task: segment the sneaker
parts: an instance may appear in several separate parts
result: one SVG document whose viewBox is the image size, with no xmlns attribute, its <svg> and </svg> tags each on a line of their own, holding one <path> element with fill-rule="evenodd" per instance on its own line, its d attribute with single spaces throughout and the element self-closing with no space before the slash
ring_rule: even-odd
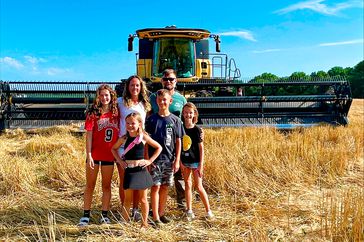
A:
<svg viewBox="0 0 364 242">
<path fill-rule="evenodd" d="M 214 215 L 211 210 L 209 210 L 206 215 L 207 220 L 208 219 L 210 219 L 214 218 Z"/>
<path fill-rule="evenodd" d="M 172 220 L 166 216 L 164 215 L 160 217 L 160 221 L 165 224 L 170 223 Z"/>
<path fill-rule="evenodd" d="M 158 220 L 154 220 L 156 221 L 153 221 L 152 226 L 155 228 L 159 228 L 163 227 L 163 225 L 162 221 Z"/>
<path fill-rule="evenodd" d="M 181 210 L 185 210 L 186 208 L 184 201 L 178 201 L 177 204 L 177 209 Z"/>
<path fill-rule="evenodd" d="M 188 221 L 192 221 L 195 217 L 195 216 L 192 210 L 188 210 L 186 213 L 186 216 Z"/>
<path fill-rule="evenodd" d="M 132 214 L 132 216 L 131 217 L 134 222 L 138 222 L 141 221 L 142 217 L 140 211 L 139 213 L 138 209 L 133 209 Z"/>
<path fill-rule="evenodd" d="M 89 224 L 90 218 L 88 217 L 81 217 L 81 218 L 78 225 L 79 226 L 81 227 L 86 226 Z"/>
<path fill-rule="evenodd" d="M 111 220 L 107 217 L 105 217 L 101 216 L 100 220 L 100 224 L 110 224 L 111 222 Z"/>
<path fill-rule="evenodd" d="M 150 217 L 153 217 L 153 212 L 151 208 L 148 213 L 149 218 Z"/>
</svg>

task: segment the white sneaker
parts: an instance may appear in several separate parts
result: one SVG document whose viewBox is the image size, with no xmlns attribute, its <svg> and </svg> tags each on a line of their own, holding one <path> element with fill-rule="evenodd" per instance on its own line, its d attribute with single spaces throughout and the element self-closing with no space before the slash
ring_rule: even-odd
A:
<svg viewBox="0 0 364 242">
<path fill-rule="evenodd" d="M 132 212 L 132 216 L 131 216 L 134 222 L 138 222 L 142 220 L 142 216 L 140 212 L 139 213 L 138 209 L 133 209 Z"/>
<path fill-rule="evenodd" d="M 195 217 L 195 216 L 192 210 L 188 210 L 186 213 L 186 216 L 188 221 L 192 221 Z"/>
<path fill-rule="evenodd" d="M 83 227 L 88 225 L 90 220 L 90 218 L 88 217 L 81 217 L 80 221 L 79 222 L 78 226 Z"/>
<path fill-rule="evenodd" d="M 111 220 L 107 217 L 105 217 L 101 216 L 100 220 L 100 224 L 110 224 L 111 222 Z"/>
<path fill-rule="evenodd" d="M 207 220 L 208 219 L 210 219 L 214 218 L 214 215 L 211 210 L 209 210 L 206 215 Z"/>
</svg>

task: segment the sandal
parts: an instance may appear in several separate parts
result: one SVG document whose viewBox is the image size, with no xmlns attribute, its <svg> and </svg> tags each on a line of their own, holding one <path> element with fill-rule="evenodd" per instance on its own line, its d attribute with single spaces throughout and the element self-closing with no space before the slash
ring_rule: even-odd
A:
<svg viewBox="0 0 364 242">
<path fill-rule="evenodd" d="M 78 226 L 82 226 L 80 227 L 87 226 L 89 224 L 90 218 L 88 217 L 82 217 L 79 222 Z"/>
</svg>

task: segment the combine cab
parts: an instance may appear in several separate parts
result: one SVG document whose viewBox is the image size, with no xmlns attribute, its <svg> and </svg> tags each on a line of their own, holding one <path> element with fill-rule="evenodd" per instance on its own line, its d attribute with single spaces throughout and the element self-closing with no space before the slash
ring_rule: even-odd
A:
<svg viewBox="0 0 364 242">
<path fill-rule="evenodd" d="M 139 52 L 137 56 L 137 74 L 149 82 L 149 89 L 154 91 L 161 88 L 160 80 L 164 69 L 171 68 L 177 71 L 178 89 L 192 102 L 198 107 L 200 116 L 200 123 L 204 126 L 214 127 L 233 126 L 273 126 L 281 128 L 288 128 L 300 126 L 310 126 L 320 123 L 341 124 L 345 125 L 348 123 L 347 116 L 352 100 L 349 82 L 342 78 L 311 79 L 295 80 L 284 79 L 274 80 L 241 80 L 240 75 L 240 70 L 236 67 L 234 59 L 228 59 L 227 55 L 218 53 L 210 53 L 208 39 L 212 38 L 216 44 L 216 52 L 220 52 L 220 37 L 202 29 L 188 29 L 171 26 L 164 28 L 152 28 L 137 30 L 135 34 L 129 36 L 128 50 L 133 51 L 133 38 L 139 38 Z"/>
<path fill-rule="evenodd" d="M 196 29 L 178 28 L 171 26 L 164 28 L 152 28 L 137 30 L 135 34 L 130 35 L 128 41 L 128 50 L 133 51 L 133 42 L 134 38 L 139 38 L 139 51 L 137 55 L 136 66 L 137 74 L 147 81 L 150 92 L 161 88 L 160 82 L 163 70 L 170 67 L 177 71 L 178 84 L 177 89 L 185 95 L 187 99 L 195 104 L 199 110 L 200 124 L 209 127 L 240 126 L 273 126 L 281 128 L 288 128 L 300 126 L 310 126 L 322 123 L 347 125 L 348 121 L 347 116 L 352 100 L 349 82 L 342 78 L 311 79 L 297 80 L 282 79 L 274 80 L 241 80 L 240 73 L 233 59 L 229 59 L 227 55 L 220 53 L 220 38 L 203 29 Z M 85 112 L 94 99 L 95 90 L 102 83 L 98 82 L 36 82 L 0 81 L 0 131 L 6 128 L 26 128 L 41 127 L 58 124 L 81 123 L 85 118 Z M 108 83 L 121 94 L 125 80 Z M 209 53 L 209 37 L 215 41 L 215 53 Z"/>
</svg>

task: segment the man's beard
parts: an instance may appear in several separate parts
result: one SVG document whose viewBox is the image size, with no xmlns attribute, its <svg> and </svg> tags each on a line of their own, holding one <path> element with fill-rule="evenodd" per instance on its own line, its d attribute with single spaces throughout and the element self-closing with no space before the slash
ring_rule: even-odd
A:
<svg viewBox="0 0 364 242">
<path fill-rule="evenodd" d="M 174 90 L 174 87 L 172 86 L 164 86 L 164 90 L 165 89 L 169 91 Z"/>
</svg>

